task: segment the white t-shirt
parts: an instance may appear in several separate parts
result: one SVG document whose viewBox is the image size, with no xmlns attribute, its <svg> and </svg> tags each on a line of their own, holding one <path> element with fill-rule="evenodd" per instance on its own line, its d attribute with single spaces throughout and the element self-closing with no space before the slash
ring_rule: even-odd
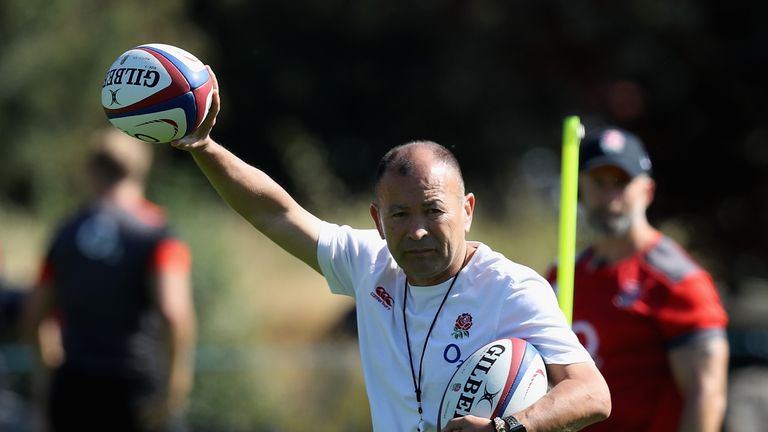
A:
<svg viewBox="0 0 768 432">
<path fill-rule="evenodd" d="M 406 318 L 412 353 L 409 359 L 402 309 L 405 292 L 405 276 L 392 257 L 376 230 L 361 230 L 324 223 L 319 236 L 318 251 L 319 265 L 333 293 L 352 296 L 356 301 L 358 332 L 361 357 L 374 430 L 383 432 L 398 431 L 416 431 L 420 422 L 410 361 L 418 381 L 420 360 L 428 330 L 453 278 L 435 286 L 409 286 L 406 304 Z M 460 273 L 438 317 L 426 346 L 421 383 L 423 416 L 422 431 L 435 431 L 439 407 L 445 387 L 458 366 L 474 351 L 489 342 L 504 337 L 519 337 L 535 345 L 547 364 L 567 364 L 593 361 L 579 342 L 559 308 L 553 290 L 545 279 L 529 268 L 515 263 L 481 243 L 472 243 L 478 245 L 477 251 Z"/>
</svg>

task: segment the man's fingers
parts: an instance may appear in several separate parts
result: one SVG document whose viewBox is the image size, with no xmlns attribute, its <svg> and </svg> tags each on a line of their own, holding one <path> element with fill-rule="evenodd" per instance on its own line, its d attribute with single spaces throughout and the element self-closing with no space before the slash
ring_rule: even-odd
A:
<svg viewBox="0 0 768 432">
<path fill-rule="evenodd" d="M 218 82 L 214 73 L 210 66 L 206 66 L 212 80 L 211 105 L 205 118 L 198 128 L 190 134 L 177 140 L 172 141 L 171 144 L 173 147 L 185 150 L 189 150 L 201 147 L 207 145 L 209 136 L 212 129 L 216 122 L 216 119 L 221 107 Z"/>
</svg>

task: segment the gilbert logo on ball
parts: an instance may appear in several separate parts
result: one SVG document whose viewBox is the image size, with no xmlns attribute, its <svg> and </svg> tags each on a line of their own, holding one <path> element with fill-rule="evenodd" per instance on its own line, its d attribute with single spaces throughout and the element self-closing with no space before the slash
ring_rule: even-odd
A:
<svg viewBox="0 0 768 432">
<path fill-rule="evenodd" d="M 147 44 L 138 46 L 120 55 L 107 72 L 102 86 L 101 99 L 106 116 L 113 125 L 132 136 L 147 142 L 166 143 L 183 137 L 195 130 L 203 122 L 211 103 L 213 82 L 204 64 L 192 54 L 175 46 L 163 44 Z"/>
<path fill-rule="evenodd" d="M 491 419 L 511 415 L 526 408 L 542 397 L 549 390 L 545 366 L 542 358 L 534 346 L 519 338 L 505 338 L 488 343 L 471 354 L 456 371 L 447 385 L 441 402 L 438 420 L 438 427 L 440 431 L 452 418 L 470 415 Z"/>
</svg>

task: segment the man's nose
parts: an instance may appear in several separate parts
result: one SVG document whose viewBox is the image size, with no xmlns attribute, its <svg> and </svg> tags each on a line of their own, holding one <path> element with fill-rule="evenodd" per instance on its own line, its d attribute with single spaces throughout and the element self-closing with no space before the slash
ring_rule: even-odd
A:
<svg viewBox="0 0 768 432">
<path fill-rule="evenodd" d="M 618 187 L 613 185 L 604 184 L 596 188 L 596 196 L 600 201 L 606 205 L 611 205 L 617 201 L 619 201 L 623 193 L 623 188 Z"/>
<path fill-rule="evenodd" d="M 408 235 L 410 239 L 416 240 L 420 240 L 428 235 L 429 233 L 426 222 L 423 218 L 415 217 L 409 227 Z"/>
</svg>

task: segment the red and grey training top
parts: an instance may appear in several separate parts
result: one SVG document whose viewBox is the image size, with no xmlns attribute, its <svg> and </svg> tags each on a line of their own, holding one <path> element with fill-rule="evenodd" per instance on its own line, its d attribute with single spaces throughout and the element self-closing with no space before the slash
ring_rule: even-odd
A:
<svg viewBox="0 0 768 432">
<path fill-rule="evenodd" d="M 596 261 L 592 248 L 581 253 L 575 265 L 574 291 L 573 329 L 592 356 L 608 383 L 612 398 L 612 412 L 610 418 L 591 427 L 595 431 L 664 431 L 676 428 L 682 408 L 682 399 L 669 368 L 668 351 L 697 337 L 722 336 L 727 322 L 727 316 L 710 275 L 691 259 L 683 249 L 671 239 L 659 233 L 657 239 L 645 250 L 611 265 L 604 265 Z M 555 287 L 556 271 L 555 267 L 547 275 Z"/>
</svg>

